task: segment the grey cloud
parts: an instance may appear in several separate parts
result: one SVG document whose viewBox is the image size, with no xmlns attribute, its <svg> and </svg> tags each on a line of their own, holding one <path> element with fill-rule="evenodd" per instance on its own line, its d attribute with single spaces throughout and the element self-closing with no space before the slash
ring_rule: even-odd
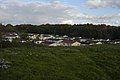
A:
<svg viewBox="0 0 120 80">
<path fill-rule="evenodd" d="M 60 3 L 59 0 L 49 0 L 49 1 L 52 5 L 56 5 Z"/>
<path fill-rule="evenodd" d="M 53 23 L 72 23 L 70 24 L 77 23 L 86 23 L 90 22 L 95 23 L 104 23 L 109 24 L 110 21 L 113 25 L 114 24 L 120 25 L 120 22 L 118 21 L 113 21 L 113 19 L 120 18 L 120 13 L 118 14 L 114 14 L 99 16 L 95 16 L 87 14 L 81 12 L 73 6 L 64 4 L 62 4 L 57 0 L 49 0 L 49 2 L 47 3 L 39 3 L 41 2 L 33 3 L 24 3 L 17 0 L 5 0 L 0 3 L 0 22 L 7 24 L 7 23 L 16 24 L 26 23 L 35 24 Z"/>
<path fill-rule="evenodd" d="M 120 0 L 116 0 L 115 5 L 116 3 L 117 7 L 119 7 L 120 9 Z"/>
<path fill-rule="evenodd" d="M 120 25 L 120 20 L 119 22 L 120 18 L 120 13 L 116 14 L 112 14 L 110 15 L 109 13 L 109 15 L 95 16 L 91 15 L 83 14 L 83 16 L 76 15 L 76 17 L 74 17 L 73 22 L 80 23 L 80 22 L 83 23 L 88 23 L 101 24 L 115 25 Z"/>
<path fill-rule="evenodd" d="M 87 3 L 90 8 L 94 8 L 107 7 L 116 7 L 120 8 L 120 0 L 87 0 Z"/>
<path fill-rule="evenodd" d="M 87 0 L 88 6 L 90 6 L 92 8 L 97 8 L 102 7 L 111 6 L 112 4 L 112 0 Z"/>
<path fill-rule="evenodd" d="M 62 22 L 61 20 L 66 18 L 70 16 L 67 16 L 67 10 L 71 10 L 72 8 L 68 6 L 57 4 L 52 6 L 51 4 L 54 4 L 52 3 L 44 4 L 40 3 L 36 3 L 22 4 L 17 2 L 14 4 L 6 4 L 10 2 L 9 1 L 9 0 L 6 1 L 5 1 L 0 5 L 4 5 L 4 7 L 1 6 L 0 9 L 1 7 L 0 11 L 0 15 L 1 19 L 0 20 L 5 23 L 9 23 L 7 22 L 14 23 L 12 22 L 17 23 L 22 23 L 26 22 L 27 23 L 39 24 L 44 23 L 58 23 Z M 13 3 L 14 1 L 13 2 L 11 1 L 10 3 Z"/>
</svg>

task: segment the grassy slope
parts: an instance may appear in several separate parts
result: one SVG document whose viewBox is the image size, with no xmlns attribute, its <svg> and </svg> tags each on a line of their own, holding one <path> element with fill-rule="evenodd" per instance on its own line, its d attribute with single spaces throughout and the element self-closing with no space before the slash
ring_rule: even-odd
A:
<svg viewBox="0 0 120 80">
<path fill-rule="evenodd" d="M 6 60 L 11 62 L 11 67 L 7 69 L 0 69 L 0 80 L 120 80 L 120 45 L 99 45 L 97 46 L 78 47 L 48 47 L 30 48 L 13 48 L 1 49 L 0 52 L 0 58 L 4 58 Z"/>
</svg>

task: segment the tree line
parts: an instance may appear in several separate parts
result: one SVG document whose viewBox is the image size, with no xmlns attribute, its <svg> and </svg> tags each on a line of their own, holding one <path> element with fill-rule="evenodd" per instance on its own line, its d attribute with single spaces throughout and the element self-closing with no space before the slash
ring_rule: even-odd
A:
<svg viewBox="0 0 120 80">
<path fill-rule="evenodd" d="M 88 38 L 103 39 L 112 39 L 110 40 L 120 39 L 120 26 L 113 26 L 102 24 L 98 25 L 88 24 L 76 24 L 72 25 L 66 24 L 44 24 L 40 25 L 24 24 L 16 25 L 8 24 L 6 25 L 0 24 L 0 35 L 1 37 L 2 33 L 14 32 L 21 33 L 30 33 L 45 34 L 53 34 L 62 36 L 63 35 L 68 35 L 70 37 L 77 37 Z"/>
</svg>

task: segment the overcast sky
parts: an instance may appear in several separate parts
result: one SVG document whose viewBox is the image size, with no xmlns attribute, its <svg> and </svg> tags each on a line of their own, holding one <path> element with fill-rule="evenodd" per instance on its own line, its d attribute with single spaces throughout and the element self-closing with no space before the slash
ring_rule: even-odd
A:
<svg viewBox="0 0 120 80">
<path fill-rule="evenodd" d="M 116 25 L 120 25 L 120 0 L 0 0 L 0 23 L 8 24 L 6 23 L 15 24 L 44 24 L 48 23 L 53 24 L 65 24 L 63 23 L 72 24 L 82 24 L 86 23 L 101 24 Z"/>
</svg>

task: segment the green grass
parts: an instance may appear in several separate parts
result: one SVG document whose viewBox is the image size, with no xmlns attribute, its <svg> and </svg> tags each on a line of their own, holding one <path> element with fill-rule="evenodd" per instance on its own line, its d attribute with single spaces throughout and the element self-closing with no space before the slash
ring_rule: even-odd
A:
<svg viewBox="0 0 120 80">
<path fill-rule="evenodd" d="M 84 46 L 76 47 L 43 47 L 19 48 L 10 48 L 0 49 L 0 59 L 3 58 L 7 61 L 11 62 L 10 67 L 7 69 L 0 69 L 0 80 L 120 80 L 120 44 L 116 44 L 118 45 L 102 45 L 92 46 L 88 46 L 82 47 Z"/>
</svg>

